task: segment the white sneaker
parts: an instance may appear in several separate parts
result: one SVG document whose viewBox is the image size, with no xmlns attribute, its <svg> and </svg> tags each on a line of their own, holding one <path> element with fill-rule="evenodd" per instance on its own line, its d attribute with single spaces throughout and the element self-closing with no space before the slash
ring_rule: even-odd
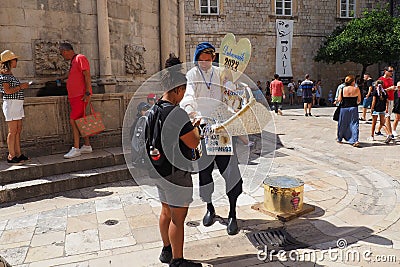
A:
<svg viewBox="0 0 400 267">
<path fill-rule="evenodd" d="M 70 151 L 66 154 L 65 153 L 64 158 L 68 159 L 70 158 L 77 157 L 81 155 L 80 149 L 73 147 L 72 147 Z"/>
<path fill-rule="evenodd" d="M 367 138 L 367 142 L 368 141 L 372 142 L 375 141 L 374 136 L 371 136 Z"/>
<path fill-rule="evenodd" d="M 89 146 L 83 145 L 79 150 L 81 151 L 79 152 L 83 154 L 86 153 L 92 153 L 92 148 L 89 144 Z"/>
<path fill-rule="evenodd" d="M 395 138 L 396 136 L 397 138 L 398 134 L 397 132 L 393 130 L 392 133 Z"/>
</svg>

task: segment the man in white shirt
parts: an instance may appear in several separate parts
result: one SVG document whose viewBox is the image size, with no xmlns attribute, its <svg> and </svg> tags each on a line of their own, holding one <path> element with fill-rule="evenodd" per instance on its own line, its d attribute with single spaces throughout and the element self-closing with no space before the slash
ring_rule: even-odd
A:
<svg viewBox="0 0 400 267">
<path fill-rule="evenodd" d="M 204 42 L 197 45 L 194 57 L 194 62 L 196 66 L 187 72 L 187 85 L 185 94 L 180 104 L 183 109 L 193 118 L 197 116 L 210 117 L 217 107 L 222 104 L 223 96 L 220 77 L 221 73 L 220 69 L 212 64 L 216 56 L 214 47 L 209 43 Z M 207 204 L 207 211 L 203 219 L 203 226 L 211 226 L 214 222 L 216 215 L 211 196 L 214 191 L 214 183 L 212 173 L 216 162 L 218 169 L 225 181 L 226 189 L 226 193 L 229 199 L 230 209 L 228 219 L 227 231 L 229 235 L 234 235 L 238 233 L 238 229 L 236 217 L 236 205 L 238 196 L 242 193 L 242 186 L 243 182 L 241 176 L 238 166 L 238 160 L 236 155 L 223 155 L 209 156 L 204 152 L 202 157 L 199 161 L 200 196 Z"/>
</svg>

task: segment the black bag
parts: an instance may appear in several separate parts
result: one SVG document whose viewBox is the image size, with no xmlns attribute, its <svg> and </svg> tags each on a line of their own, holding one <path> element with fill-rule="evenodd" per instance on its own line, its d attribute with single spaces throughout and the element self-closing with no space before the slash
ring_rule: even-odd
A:
<svg viewBox="0 0 400 267">
<path fill-rule="evenodd" d="M 338 105 L 333 115 L 333 120 L 335 121 L 339 121 L 340 112 L 341 106 L 341 104 L 339 104 L 339 107 Z"/>
<path fill-rule="evenodd" d="M 341 105 L 342 105 L 340 102 L 336 109 L 333 115 L 333 120 L 335 121 L 339 121 L 340 113 Z M 342 97 L 342 102 L 343 100 L 343 88 L 339 89 L 341 90 L 340 93 Z"/>
<path fill-rule="evenodd" d="M 147 111 L 145 115 L 139 118 L 134 129 L 131 144 L 132 165 L 133 167 L 147 172 L 153 169 L 162 166 L 165 170 L 165 163 L 168 163 L 162 149 L 161 140 L 161 130 L 162 126 L 161 115 L 161 110 L 167 104 L 160 104 L 156 103 L 152 108 Z"/>
</svg>

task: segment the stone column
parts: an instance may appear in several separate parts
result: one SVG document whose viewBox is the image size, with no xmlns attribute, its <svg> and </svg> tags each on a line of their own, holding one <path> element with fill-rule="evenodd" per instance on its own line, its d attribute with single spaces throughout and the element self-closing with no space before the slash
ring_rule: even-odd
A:
<svg viewBox="0 0 400 267">
<path fill-rule="evenodd" d="M 161 68 L 163 68 L 164 64 L 164 63 L 169 56 L 170 50 L 170 38 L 169 40 L 170 32 L 170 22 L 169 1 L 171 0 L 159 0 L 160 12 L 159 14 L 160 18 L 160 35 L 161 53 L 160 57 Z"/>
<path fill-rule="evenodd" d="M 185 39 L 185 21 L 184 4 L 184 0 L 179 0 L 179 55 L 180 59 L 182 62 L 186 62 L 186 58 Z"/>
<path fill-rule="evenodd" d="M 116 79 L 112 77 L 111 58 L 111 54 L 109 32 L 108 15 L 107 0 L 97 0 L 97 13 L 98 35 L 99 57 L 99 64 L 100 76 L 97 82 L 98 86 L 104 87 L 104 93 L 111 93 L 115 92 Z"/>
</svg>

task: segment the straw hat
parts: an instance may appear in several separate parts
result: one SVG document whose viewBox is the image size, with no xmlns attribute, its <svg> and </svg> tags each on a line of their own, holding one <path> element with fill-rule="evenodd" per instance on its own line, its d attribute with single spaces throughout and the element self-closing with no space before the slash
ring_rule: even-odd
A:
<svg viewBox="0 0 400 267">
<path fill-rule="evenodd" d="M 11 60 L 14 59 L 18 58 L 18 56 L 16 56 L 13 52 L 9 50 L 6 50 L 1 53 L 1 57 L 0 61 L 3 63 Z"/>
</svg>

